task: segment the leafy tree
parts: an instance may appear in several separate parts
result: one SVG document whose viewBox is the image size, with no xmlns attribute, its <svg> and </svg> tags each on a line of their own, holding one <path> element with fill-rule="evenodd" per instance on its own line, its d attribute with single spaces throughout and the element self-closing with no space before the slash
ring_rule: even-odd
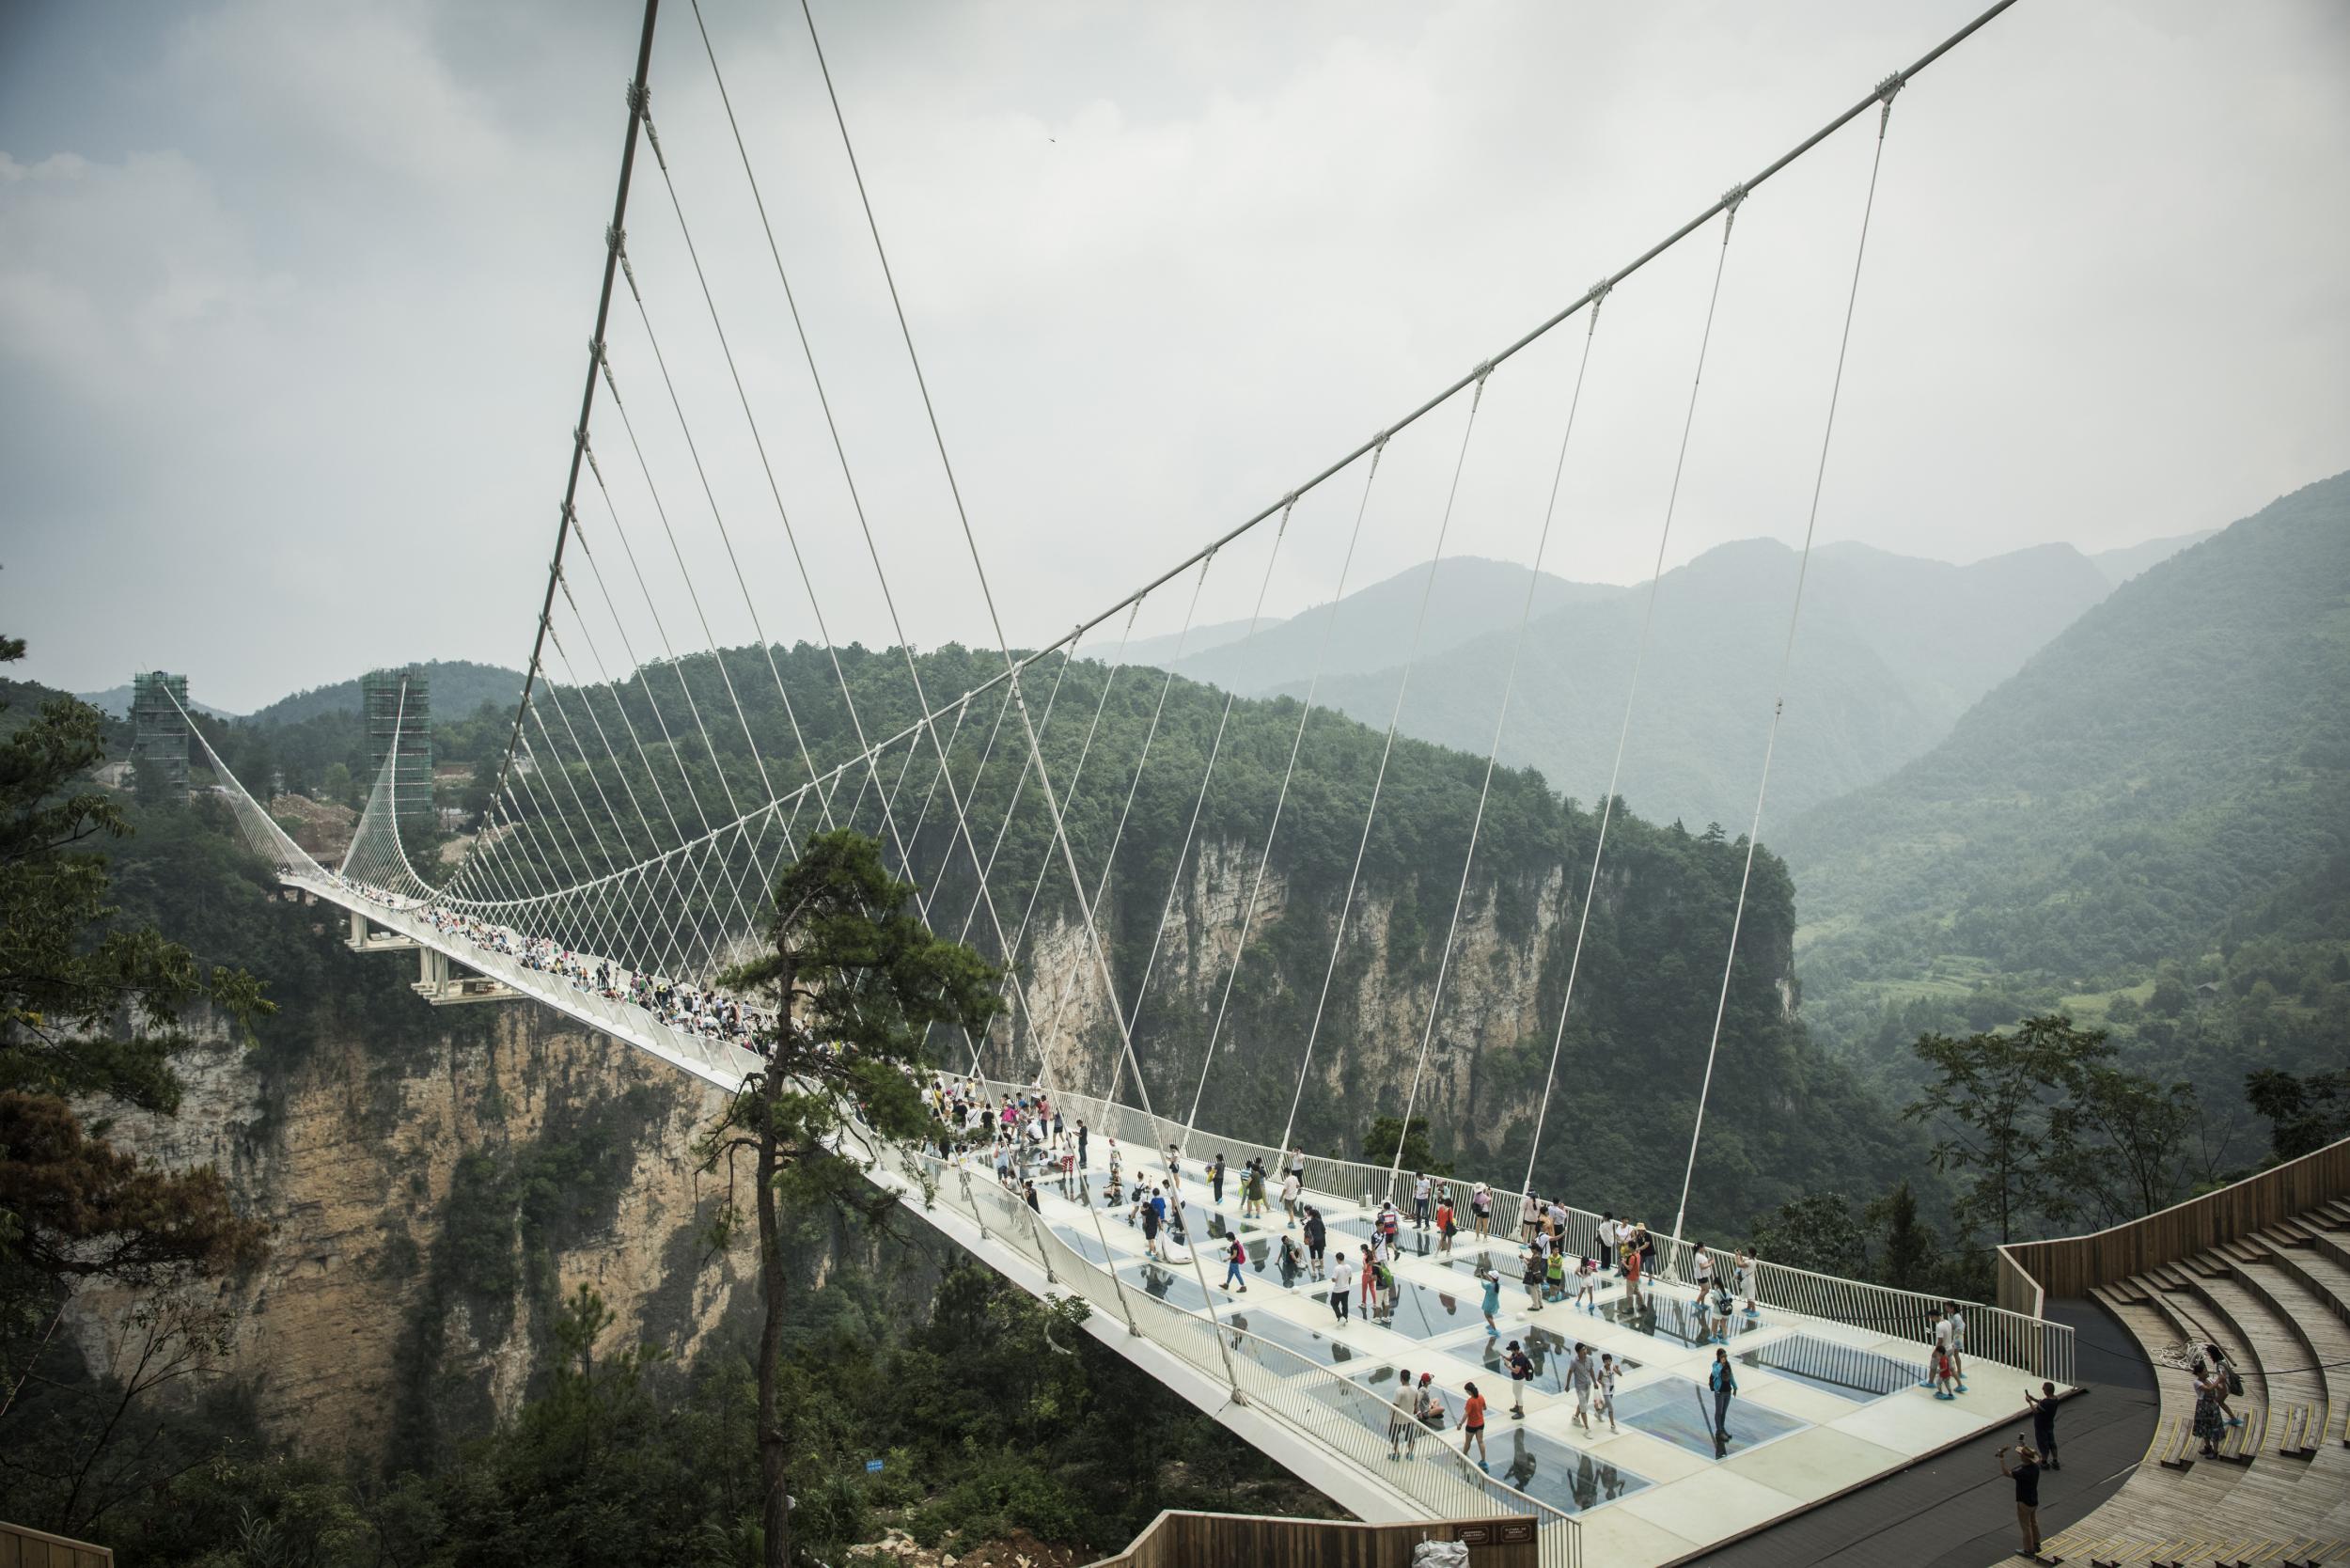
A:
<svg viewBox="0 0 2350 1568">
<path fill-rule="evenodd" d="M 1395 1117 L 1379 1115 L 1364 1137 L 1361 1147 L 1364 1158 L 1371 1163 L 1395 1167 L 1401 1143 L 1401 1169 L 1449 1177 L 1454 1174 L 1453 1161 L 1435 1161 L 1428 1137 L 1429 1122 L 1426 1117 L 1411 1116 L 1408 1129 Z"/>
<path fill-rule="evenodd" d="M 2271 1122 L 2271 1153 L 2277 1164 L 2295 1159 L 2350 1135 L 2350 1072 L 2318 1073 L 2300 1077 L 2273 1069 L 2260 1069 L 2245 1075 L 2247 1098 L 2255 1112 Z"/>
<path fill-rule="evenodd" d="M 104 1124 L 86 1125 L 70 1101 L 89 1097 L 168 1116 L 180 1100 L 170 1058 L 192 1042 L 181 1017 L 207 1003 L 242 1023 L 267 1008 L 250 975 L 218 968 L 202 975 L 190 952 L 149 929 L 123 924 L 110 906 L 107 862 L 94 846 L 129 831 L 121 810 L 84 776 L 104 756 L 101 715 L 85 704 L 58 698 L 0 740 L 0 1420 L 11 1469 L 28 1455 L 36 1466 L 23 1513 L 70 1529 L 141 1479 L 134 1460 L 108 1453 L 135 1401 L 158 1381 L 142 1371 L 94 1384 L 78 1375 L 79 1362 L 55 1337 L 70 1296 L 95 1282 L 130 1288 L 145 1350 L 136 1369 L 196 1367 L 215 1329 L 197 1315 L 164 1308 L 175 1286 L 235 1270 L 261 1254 L 263 1229 L 237 1214 L 216 1171 L 168 1172 L 146 1167 L 107 1142 Z M 23 656 L 23 641 L 0 637 L 0 663 Z M 101 1473 L 117 1477 L 113 1487 L 90 1485 Z"/>
<path fill-rule="evenodd" d="M 1878 1277 L 1883 1283 L 1904 1290 L 1930 1291 L 1935 1288 L 1941 1269 L 1942 1244 L 1931 1226 L 1921 1221 L 1912 1185 L 1904 1180 L 1868 1208 L 1867 1217 L 1880 1231 Z"/>
<path fill-rule="evenodd" d="M 2049 1119 L 2064 1158 L 2049 1167 L 2049 1175 L 2068 1192 L 2093 1199 L 2103 1223 L 2109 1225 L 2139 1217 L 2176 1201 L 2184 1189 L 2188 1137 L 2201 1119 L 2192 1087 L 2183 1082 L 2163 1087 L 2141 1074 L 2099 1065 L 2079 1074 L 2075 1097 L 2054 1108 Z"/>
<path fill-rule="evenodd" d="M 1980 1033 L 1958 1039 L 1931 1033 L 1917 1040 L 1914 1053 L 1935 1072 L 1919 1097 L 1903 1108 L 1905 1118 L 1928 1123 L 1938 1136 L 1931 1152 L 1936 1169 L 1964 1172 L 1966 1180 L 1955 1208 L 1963 1231 L 1988 1225 L 2001 1244 L 2013 1239 L 2015 1219 L 2035 1210 L 2056 1219 L 2069 1215 L 2075 1204 L 2056 1178 L 2072 1155 L 2079 1132 L 2078 1119 L 2060 1108 L 2080 1095 L 2091 1071 L 2110 1052 L 2104 1031 L 2076 1029 L 2068 1016 L 2029 1017 L 2014 1031 Z"/>
<path fill-rule="evenodd" d="M 724 983 L 764 998 L 775 1021 L 758 1039 L 762 1066 L 748 1077 L 707 1135 L 703 1168 L 727 1168 L 729 1178 L 728 1219 L 736 1156 L 751 1156 L 763 1314 L 757 1353 L 763 1560 L 769 1568 L 784 1568 L 791 1560 L 791 1524 L 786 1488 L 792 1466 L 792 1413 L 784 1410 L 782 1379 L 788 1301 L 779 1204 L 852 1211 L 879 1225 L 892 1210 L 893 1197 L 863 1183 L 862 1134 L 851 1118 L 851 1105 L 885 1139 L 917 1137 L 934 1125 L 912 1077 L 927 1027 L 937 1023 L 980 1031 L 1001 1006 L 996 988 L 1000 974 L 962 945 L 938 938 L 905 907 L 916 888 L 887 873 L 877 840 L 845 829 L 814 835 L 777 882 L 768 934 L 773 950 L 729 972 Z"/>
<path fill-rule="evenodd" d="M 1836 1193 L 1821 1193 L 1792 1200 L 1769 1214 L 1756 1216 L 1752 1226 L 1753 1245 L 1757 1256 L 1787 1266 L 1846 1278 L 1867 1278 L 1868 1256 L 1867 1236 L 1845 1196 Z"/>
</svg>

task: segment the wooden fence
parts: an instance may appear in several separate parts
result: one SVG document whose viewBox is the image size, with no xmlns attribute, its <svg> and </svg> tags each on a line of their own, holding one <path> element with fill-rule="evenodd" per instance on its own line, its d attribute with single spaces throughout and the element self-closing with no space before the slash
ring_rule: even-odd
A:
<svg viewBox="0 0 2350 1568">
<path fill-rule="evenodd" d="M 74 1541 L 20 1526 L 0 1522 L 0 1568 L 113 1568 L 114 1555 L 110 1548 Z"/>
<path fill-rule="evenodd" d="M 1478 1520 L 1377 1524 L 1169 1511 L 1162 1513 L 1122 1553 L 1101 1560 L 1090 1568 L 1221 1568 L 1228 1564 L 1248 1564 L 1255 1568 L 1410 1568 L 1413 1550 L 1422 1541 L 1459 1541 L 1467 1544 L 1471 1568 L 1536 1568 L 1539 1550 L 1533 1520 L 1518 1514 Z"/>
<path fill-rule="evenodd" d="M 2345 1139 L 2216 1191 L 2113 1228 L 2086 1235 L 2006 1245 L 1998 1248 L 1998 1291 L 1999 1307 L 2021 1312 L 2037 1311 L 2041 1295 L 2074 1297 L 2243 1237 L 2322 1203 L 2350 1195 L 2350 1139 Z"/>
</svg>

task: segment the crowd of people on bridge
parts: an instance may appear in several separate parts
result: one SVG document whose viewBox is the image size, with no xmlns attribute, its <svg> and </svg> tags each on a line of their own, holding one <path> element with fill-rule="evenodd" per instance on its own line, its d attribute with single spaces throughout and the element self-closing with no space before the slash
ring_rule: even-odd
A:
<svg viewBox="0 0 2350 1568">
<path fill-rule="evenodd" d="M 512 961 L 523 968 L 555 977 L 583 992 L 608 1001 L 633 1004 L 670 1029 L 712 1043 L 753 1051 L 772 1018 L 766 1010 L 717 992 L 625 968 L 601 957 L 571 949 L 548 937 L 527 935 L 462 910 L 413 899 L 345 878 L 346 885 L 390 910 L 421 919 L 441 935 Z"/>
</svg>

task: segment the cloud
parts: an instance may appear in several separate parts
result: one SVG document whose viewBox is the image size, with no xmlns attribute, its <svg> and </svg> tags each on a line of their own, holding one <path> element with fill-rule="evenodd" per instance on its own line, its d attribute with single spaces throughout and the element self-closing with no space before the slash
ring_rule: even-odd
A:
<svg viewBox="0 0 2350 1568">
<path fill-rule="evenodd" d="M 1009 636 L 1054 633 L 1279 495 L 1642 248 L 1962 17 L 1823 0 L 1791 10 L 1699 3 L 1617 12 L 1531 7 L 820 6 L 830 57 Z M 575 411 L 638 12 L 625 2 L 534 8 L 220 0 L 190 15 L 89 8 L 56 22 L 0 80 L 0 439 L 9 619 L 34 635 L 36 675 L 94 686 L 140 663 L 192 666 L 207 698 L 238 708 L 381 661 L 439 655 L 516 661 L 529 643 Z M 2343 213 L 2311 197 L 2350 155 L 2350 24 L 2315 0 L 2236 15 L 2173 1 L 2012 11 L 1904 92 L 1893 121 L 1821 534 L 1960 559 L 2055 538 L 2096 547 L 2216 524 L 2350 460 Z M 771 635 L 813 635 L 801 560 L 837 635 L 885 640 L 890 625 L 692 22 L 666 11 L 652 72 L 664 147 L 769 458 L 755 453 L 657 165 L 639 161 L 628 242 L 696 445 L 691 451 L 627 296 L 609 329 L 615 370 L 702 604 L 691 602 L 613 409 L 594 428 L 626 525 L 650 554 L 634 634 L 749 635 L 718 522 Z M 706 0 L 704 8 L 901 619 L 921 642 L 993 639 L 797 11 Z M 1870 149 L 1863 125 L 1775 180 L 1740 217 L 1670 555 L 1804 524 Z M 1549 557 L 1566 574 L 1626 581 L 1649 569 L 1717 248 L 1710 234 L 1658 261 L 1608 302 Z M 1526 557 L 1538 529 L 1582 338 L 1570 329 L 1493 378 L 1449 524 L 1448 549 Z M 1465 411 L 1444 409 L 1389 447 L 1364 524 L 1356 583 L 1422 559 L 1439 526 Z M 1301 505 L 1264 589 L 1276 614 L 1319 599 L 1334 582 L 1360 491 L 1355 476 Z M 1247 615 L 1265 575 L 1266 538 L 1218 559 L 1201 619 Z M 1183 604 L 1162 595 L 1136 629 L 1173 631 Z"/>
</svg>

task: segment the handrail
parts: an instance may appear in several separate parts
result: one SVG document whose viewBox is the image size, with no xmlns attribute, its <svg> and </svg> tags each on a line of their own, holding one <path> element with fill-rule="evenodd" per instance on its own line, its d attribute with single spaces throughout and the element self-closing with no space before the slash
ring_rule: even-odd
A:
<svg viewBox="0 0 2350 1568">
<path fill-rule="evenodd" d="M 2082 1235 L 2003 1244 L 1997 1248 L 2000 1304 L 2037 1311 L 2048 1296 L 2073 1297 L 2234 1240 L 2328 1200 L 2350 1195 L 2350 1138 L 2344 1138 L 2291 1161 L 2131 1221 Z"/>
<path fill-rule="evenodd" d="M 1762 1305 L 1923 1342 L 1948 1297 L 1824 1275 L 1752 1258 L 1754 1298 Z M 1967 1343 L 1977 1354 L 2069 1386 L 2075 1380 L 2075 1330 L 2029 1310 L 1969 1301 L 1961 1303 L 1968 1318 Z M 1411 1171 L 1393 1174 L 1386 1167 L 1326 1156 L 1307 1155 L 1307 1187 L 1318 1192 L 1394 1201 L 1408 1213 Z M 1167 1146 L 1180 1139 L 1182 1124 L 1093 1096 L 1063 1092 L 1058 1099 L 1119 1139 L 1163 1155 Z M 1658 1274 L 1668 1280 L 1690 1280 L 1698 1247 L 1683 1238 L 1658 1234 Z M 1524 1194 L 1492 1186 L 1495 1241 L 1516 1245 Z M 1259 1156 L 1277 1176 L 1287 1160 L 1284 1152 L 1246 1139 L 1223 1138 L 1219 1147 L 1237 1163 Z M 1568 1206 L 1568 1240 L 1585 1255 L 1595 1255 L 1599 1215 Z M 1735 1254 L 1720 1248 L 1706 1247 L 1718 1278 L 1727 1278 Z M 982 1077 L 991 1093 L 1035 1091 L 1038 1086 Z M 1456 1194 L 1466 1195 L 1468 1178 L 1439 1178 Z"/>
<path fill-rule="evenodd" d="M 1580 1568 L 1580 1528 L 1577 1519 L 1477 1469 L 1465 1456 L 1434 1434 L 1422 1434 L 1408 1465 L 1386 1464 L 1383 1433 L 1392 1414 L 1389 1402 L 1366 1388 L 1244 1328 L 1210 1320 L 1133 1291 L 1116 1301 L 1109 1269 L 1071 1247 L 1021 1200 L 989 1182 L 964 1184 L 939 1179 L 957 1168 L 934 1155 L 890 1145 L 879 1156 L 885 1163 L 893 1158 L 915 1192 L 999 1233 L 1025 1230 L 1051 1281 L 1072 1290 L 1092 1308 L 1147 1327 L 1142 1337 L 1190 1363 L 1196 1372 L 1233 1388 L 1235 1400 L 1335 1451 L 1421 1506 L 1447 1517 L 1482 1517 L 1498 1505 L 1537 1521 L 1543 1568 Z"/>
</svg>

